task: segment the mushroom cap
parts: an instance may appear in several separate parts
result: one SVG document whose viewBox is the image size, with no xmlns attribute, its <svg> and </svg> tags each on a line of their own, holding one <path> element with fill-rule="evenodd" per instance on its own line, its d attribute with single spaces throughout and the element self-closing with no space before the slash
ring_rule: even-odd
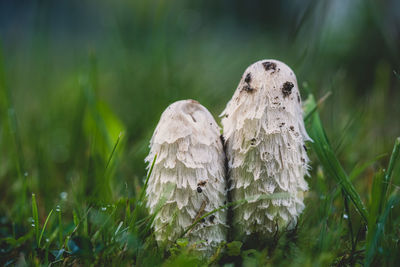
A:
<svg viewBox="0 0 400 267">
<path fill-rule="evenodd" d="M 193 143 L 201 143 L 210 145 L 214 140 L 215 135 L 219 136 L 220 128 L 209 111 L 197 101 L 189 99 L 190 100 L 182 100 L 175 102 L 169 106 L 167 108 L 162 114 L 159 122 L 156 128 L 151 141 L 153 143 L 162 144 L 165 142 L 170 144 L 175 142 L 179 139 L 184 138 L 190 135 Z"/>
<path fill-rule="evenodd" d="M 232 98 L 228 103 L 225 109 L 221 114 L 225 140 L 229 140 L 233 132 L 243 128 L 246 120 L 259 120 L 263 119 L 267 125 L 257 125 L 264 128 L 267 133 L 279 133 L 281 124 L 287 119 L 296 121 L 295 125 L 291 125 L 299 132 L 305 141 L 312 141 L 305 130 L 302 113 L 301 99 L 296 77 L 293 71 L 285 63 L 272 59 L 264 59 L 256 62 L 249 66 L 245 71 Z M 256 134 L 249 129 L 246 135 L 252 135 Z M 259 127 L 251 129 L 259 131 Z"/>
</svg>

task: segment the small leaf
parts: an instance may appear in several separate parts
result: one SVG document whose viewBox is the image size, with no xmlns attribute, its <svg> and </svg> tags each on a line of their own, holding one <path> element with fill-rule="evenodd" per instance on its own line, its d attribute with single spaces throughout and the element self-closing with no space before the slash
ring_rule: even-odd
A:
<svg viewBox="0 0 400 267">
<path fill-rule="evenodd" d="M 241 246 L 242 248 L 243 243 L 239 241 L 234 241 L 227 244 L 227 252 L 229 256 L 239 256 L 241 251 Z"/>
<path fill-rule="evenodd" d="M 182 248 L 186 247 L 188 244 L 188 240 L 185 238 L 179 238 L 176 242 L 178 246 L 180 246 Z"/>
</svg>

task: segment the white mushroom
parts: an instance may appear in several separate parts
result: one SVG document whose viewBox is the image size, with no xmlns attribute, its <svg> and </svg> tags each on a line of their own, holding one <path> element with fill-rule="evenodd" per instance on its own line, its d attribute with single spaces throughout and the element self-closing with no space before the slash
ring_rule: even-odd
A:
<svg viewBox="0 0 400 267">
<path fill-rule="evenodd" d="M 222 142 L 220 138 L 220 129 L 213 117 L 207 109 L 196 101 L 192 100 L 182 100 L 172 104 L 164 111 L 156 128 L 150 143 L 150 152 L 146 160 L 149 168 L 156 153 L 157 158 L 150 176 L 146 192 L 147 198 L 147 206 L 151 214 L 156 213 L 154 223 L 155 237 L 159 244 L 165 244 L 178 238 L 197 220 L 207 213 L 223 205 L 226 200 L 225 159 Z M 222 210 L 208 216 L 187 233 L 190 244 L 199 243 L 198 250 L 210 251 L 220 242 L 226 239 L 226 211 Z"/>
<path fill-rule="evenodd" d="M 233 224 L 237 233 L 249 235 L 253 233 L 269 236 L 278 229 L 291 229 L 296 225 L 298 216 L 304 208 L 303 199 L 303 192 L 309 188 L 303 176 L 308 175 L 308 159 L 304 142 L 310 139 L 306 132 L 302 116 L 301 100 L 295 74 L 288 66 L 278 60 L 260 60 L 247 68 L 232 98 L 221 115 L 228 160 L 230 187 L 233 201 L 248 200 L 234 209 L 234 219 Z"/>
</svg>

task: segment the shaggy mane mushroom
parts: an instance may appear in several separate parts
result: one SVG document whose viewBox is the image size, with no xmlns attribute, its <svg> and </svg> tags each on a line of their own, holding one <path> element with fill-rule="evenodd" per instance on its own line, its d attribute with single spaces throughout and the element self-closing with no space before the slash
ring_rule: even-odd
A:
<svg viewBox="0 0 400 267">
<path fill-rule="evenodd" d="M 156 240 L 161 244 L 175 241 L 198 219 L 205 214 L 223 205 L 226 200 L 225 173 L 225 159 L 222 143 L 220 139 L 220 129 L 209 111 L 195 100 L 182 100 L 171 104 L 163 113 L 150 142 L 150 152 L 145 161 L 150 165 L 157 153 L 157 158 L 150 176 L 147 191 L 147 206 L 151 214 L 156 214 L 153 226 L 155 231 Z M 221 210 L 207 217 L 188 232 L 186 236 L 191 244 L 197 242 L 201 243 L 198 248 L 205 251 L 211 251 L 217 244 L 226 239 L 226 211 Z"/>
<path fill-rule="evenodd" d="M 310 139 L 306 132 L 303 121 L 300 95 L 295 75 L 288 66 L 278 60 L 260 60 L 247 68 L 232 98 L 221 115 L 227 154 L 232 197 L 233 201 L 247 200 L 245 203 L 235 208 L 233 223 L 237 233 L 249 235 L 254 233 L 269 236 L 278 229 L 291 229 L 296 225 L 297 219 L 304 208 L 303 197 L 303 192 L 309 188 L 304 178 L 307 174 L 309 160 L 305 150 L 304 142 Z"/>
</svg>

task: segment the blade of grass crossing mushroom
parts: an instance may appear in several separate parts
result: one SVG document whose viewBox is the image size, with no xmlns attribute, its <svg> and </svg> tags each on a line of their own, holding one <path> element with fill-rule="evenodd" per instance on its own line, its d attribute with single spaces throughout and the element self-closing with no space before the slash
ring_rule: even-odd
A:
<svg viewBox="0 0 400 267">
<path fill-rule="evenodd" d="M 148 173 L 144 184 L 140 192 L 140 194 L 138 199 L 136 202 L 136 207 L 135 207 L 131 217 L 129 225 L 134 228 L 134 231 L 137 231 L 136 227 L 133 226 L 136 224 L 138 215 L 139 209 L 144 208 L 143 203 L 144 205 L 144 200 L 146 189 L 147 188 L 149 179 L 153 170 L 153 168 L 157 158 L 157 154 L 155 155 Z"/>
<path fill-rule="evenodd" d="M 223 209 L 229 208 L 229 207 L 243 204 L 249 201 L 253 201 L 257 198 L 258 199 L 273 199 L 286 198 L 290 195 L 289 194 L 285 192 L 281 192 L 283 193 L 266 194 L 255 196 L 250 197 L 245 199 L 238 200 L 219 207 L 209 212 L 204 214 L 196 219 L 193 223 L 192 225 L 191 225 L 185 230 L 181 236 L 181 238 L 185 236 L 194 227 L 201 221 L 207 217 Z"/>
<path fill-rule="evenodd" d="M 310 118 L 308 128 L 307 130 L 310 136 L 314 140 L 311 144 L 321 163 L 324 168 L 329 175 L 330 176 L 336 179 L 336 180 L 344 191 L 344 192 L 354 204 L 356 209 L 367 223 L 368 213 L 364 204 L 361 199 L 343 168 L 334 153 L 325 132 L 321 122 L 317 111 L 312 113 Z M 305 113 L 308 114 L 317 105 L 313 96 L 310 94 L 307 101 L 305 105 Z"/>
<path fill-rule="evenodd" d="M 140 195 L 139 200 L 142 204 L 143 201 L 147 186 L 148 186 L 148 182 L 151 174 L 153 170 L 153 168 L 157 158 L 157 154 L 155 154 L 154 158 L 148 173 L 146 177 L 145 183 L 142 189 Z"/>
</svg>

